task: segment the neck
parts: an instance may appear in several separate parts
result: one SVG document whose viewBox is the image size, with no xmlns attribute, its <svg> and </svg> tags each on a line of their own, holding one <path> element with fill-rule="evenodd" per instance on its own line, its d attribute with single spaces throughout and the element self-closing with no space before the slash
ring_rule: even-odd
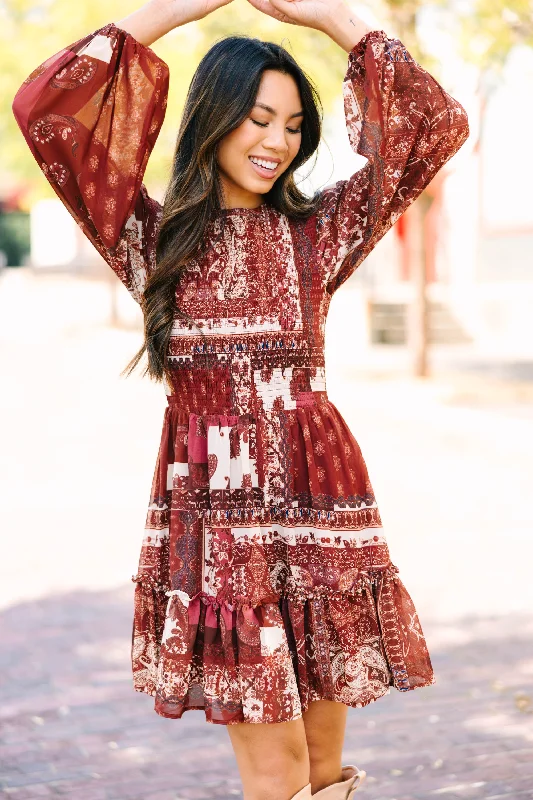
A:
<svg viewBox="0 0 533 800">
<path fill-rule="evenodd" d="M 221 174 L 223 193 L 223 207 L 228 210 L 235 208 L 243 208 L 252 209 L 257 208 L 263 204 L 263 195 L 249 192 L 234 184 L 229 182 L 225 175 Z"/>
</svg>

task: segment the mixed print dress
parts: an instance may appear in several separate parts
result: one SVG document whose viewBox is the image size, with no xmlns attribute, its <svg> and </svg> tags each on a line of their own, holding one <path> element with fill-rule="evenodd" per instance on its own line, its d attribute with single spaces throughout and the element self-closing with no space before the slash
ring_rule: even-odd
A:
<svg viewBox="0 0 533 800">
<path fill-rule="evenodd" d="M 266 202 L 254 209 L 236 208 L 217 211 L 207 224 L 208 247 L 202 259 L 191 261 L 177 290 L 176 303 L 193 320 L 190 325 L 176 312 L 168 353 L 171 380 L 164 385 L 167 398 L 134 591 L 132 658 L 134 689 L 153 696 L 157 714 L 179 719 L 186 710 L 201 709 L 210 723 L 271 723 L 297 719 L 313 700 L 328 699 L 359 708 L 387 693 L 392 685 L 402 692 L 433 683 L 434 677 L 418 615 L 390 557 L 378 509 L 361 450 L 342 416 L 328 398 L 324 365 L 325 322 L 331 297 L 468 136 L 466 111 L 412 58 L 400 41 L 372 30 L 349 53 L 343 91 L 347 131 L 354 150 L 368 159 L 362 170 L 322 190 L 317 211 L 306 222 L 288 218 Z M 162 209 L 142 184 L 144 170 L 165 116 L 169 68 L 155 53 L 112 22 L 61 51 L 29 74 L 12 104 L 17 121 L 41 169 L 78 224 L 138 303 L 147 278 L 156 267 L 155 248 Z"/>
</svg>

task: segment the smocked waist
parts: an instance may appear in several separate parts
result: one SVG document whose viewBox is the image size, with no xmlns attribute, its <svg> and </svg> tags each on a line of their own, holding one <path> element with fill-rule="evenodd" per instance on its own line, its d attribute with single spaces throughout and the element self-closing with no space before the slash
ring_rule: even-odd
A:
<svg viewBox="0 0 533 800">
<path fill-rule="evenodd" d="M 167 404 L 171 407 L 186 413 L 201 416 L 221 415 L 255 417 L 265 414 L 280 413 L 293 409 L 313 407 L 329 402 L 326 390 L 298 392 L 294 398 L 278 397 L 274 398 L 273 402 L 265 404 L 260 397 L 254 402 L 239 405 L 216 402 L 224 398 L 210 397 L 204 402 L 199 402 L 197 397 L 193 399 L 185 394 L 179 393 L 167 394 Z"/>
<path fill-rule="evenodd" d="M 167 394 L 178 398 L 169 402 L 178 403 L 185 411 L 201 414 L 234 413 L 241 414 L 283 411 L 316 404 L 327 398 L 324 365 L 311 366 L 294 364 L 272 367 L 251 364 L 247 359 L 242 360 L 216 362 L 208 369 L 192 365 L 188 368 L 172 369 L 170 373 L 171 381 L 167 388 Z"/>
</svg>

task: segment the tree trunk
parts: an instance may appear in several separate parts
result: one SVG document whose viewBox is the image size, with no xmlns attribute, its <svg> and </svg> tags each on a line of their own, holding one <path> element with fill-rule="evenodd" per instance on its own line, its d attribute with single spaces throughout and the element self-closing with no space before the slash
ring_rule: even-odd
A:
<svg viewBox="0 0 533 800">
<path fill-rule="evenodd" d="M 411 355 L 414 376 L 426 378 L 429 374 L 429 361 L 428 356 L 429 344 L 427 282 L 427 265 L 425 235 L 425 223 L 426 217 L 433 199 L 424 191 L 420 196 L 406 211 L 406 244 L 408 255 L 410 277 L 412 285 L 412 299 L 408 309 L 407 318 L 408 343 Z"/>
</svg>

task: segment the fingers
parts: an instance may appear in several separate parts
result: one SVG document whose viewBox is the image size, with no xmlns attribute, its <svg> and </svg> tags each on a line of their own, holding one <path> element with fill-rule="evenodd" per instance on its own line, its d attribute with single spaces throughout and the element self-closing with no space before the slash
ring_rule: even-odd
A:
<svg viewBox="0 0 533 800">
<path fill-rule="evenodd" d="M 298 0 L 249 0 L 247 1 L 258 10 L 279 21 L 285 23 L 297 25 L 306 25 L 305 16 L 302 12 L 302 7 L 306 1 Z"/>
<path fill-rule="evenodd" d="M 287 16 L 292 21 L 296 14 L 299 9 L 299 4 L 298 0 L 268 0 L 271 4 L 278 12 Z"/>
<path fill-rule="evenodd" d="M 295 8 L 298 4 L 298 0 L 270 0 L 273 6 L 281 11 L 286 12 L 290 14 L 292 9 L 293 13 Z"/>
<path fill-rule="evenodd" d="M 275 10 L 270 1 L 271 0 L 247 0 L 252 5 L 258 10 L 270 16 L 274 16 Z"/>
<path fill-rule="evenodd" d="M 234 1 L 232 0 L 206 0 L 206 14 L 209 14 L 218 9 Z"/>
<path fill-rule="evenodd" d="M 262 11 L 264 13 L 269 13 L 269 9 L 271 6 L 269 0 L 248 0 L 249 3 L 258 10 Z"/>
<path fill-rule="evenodd" d="M 279 21 L 284 21 L 284 15 L 274 7 L 270 0 L 248 0 L 249 3 L 258 10 L 267 15 L 270 16 Z"/>
</svg>

